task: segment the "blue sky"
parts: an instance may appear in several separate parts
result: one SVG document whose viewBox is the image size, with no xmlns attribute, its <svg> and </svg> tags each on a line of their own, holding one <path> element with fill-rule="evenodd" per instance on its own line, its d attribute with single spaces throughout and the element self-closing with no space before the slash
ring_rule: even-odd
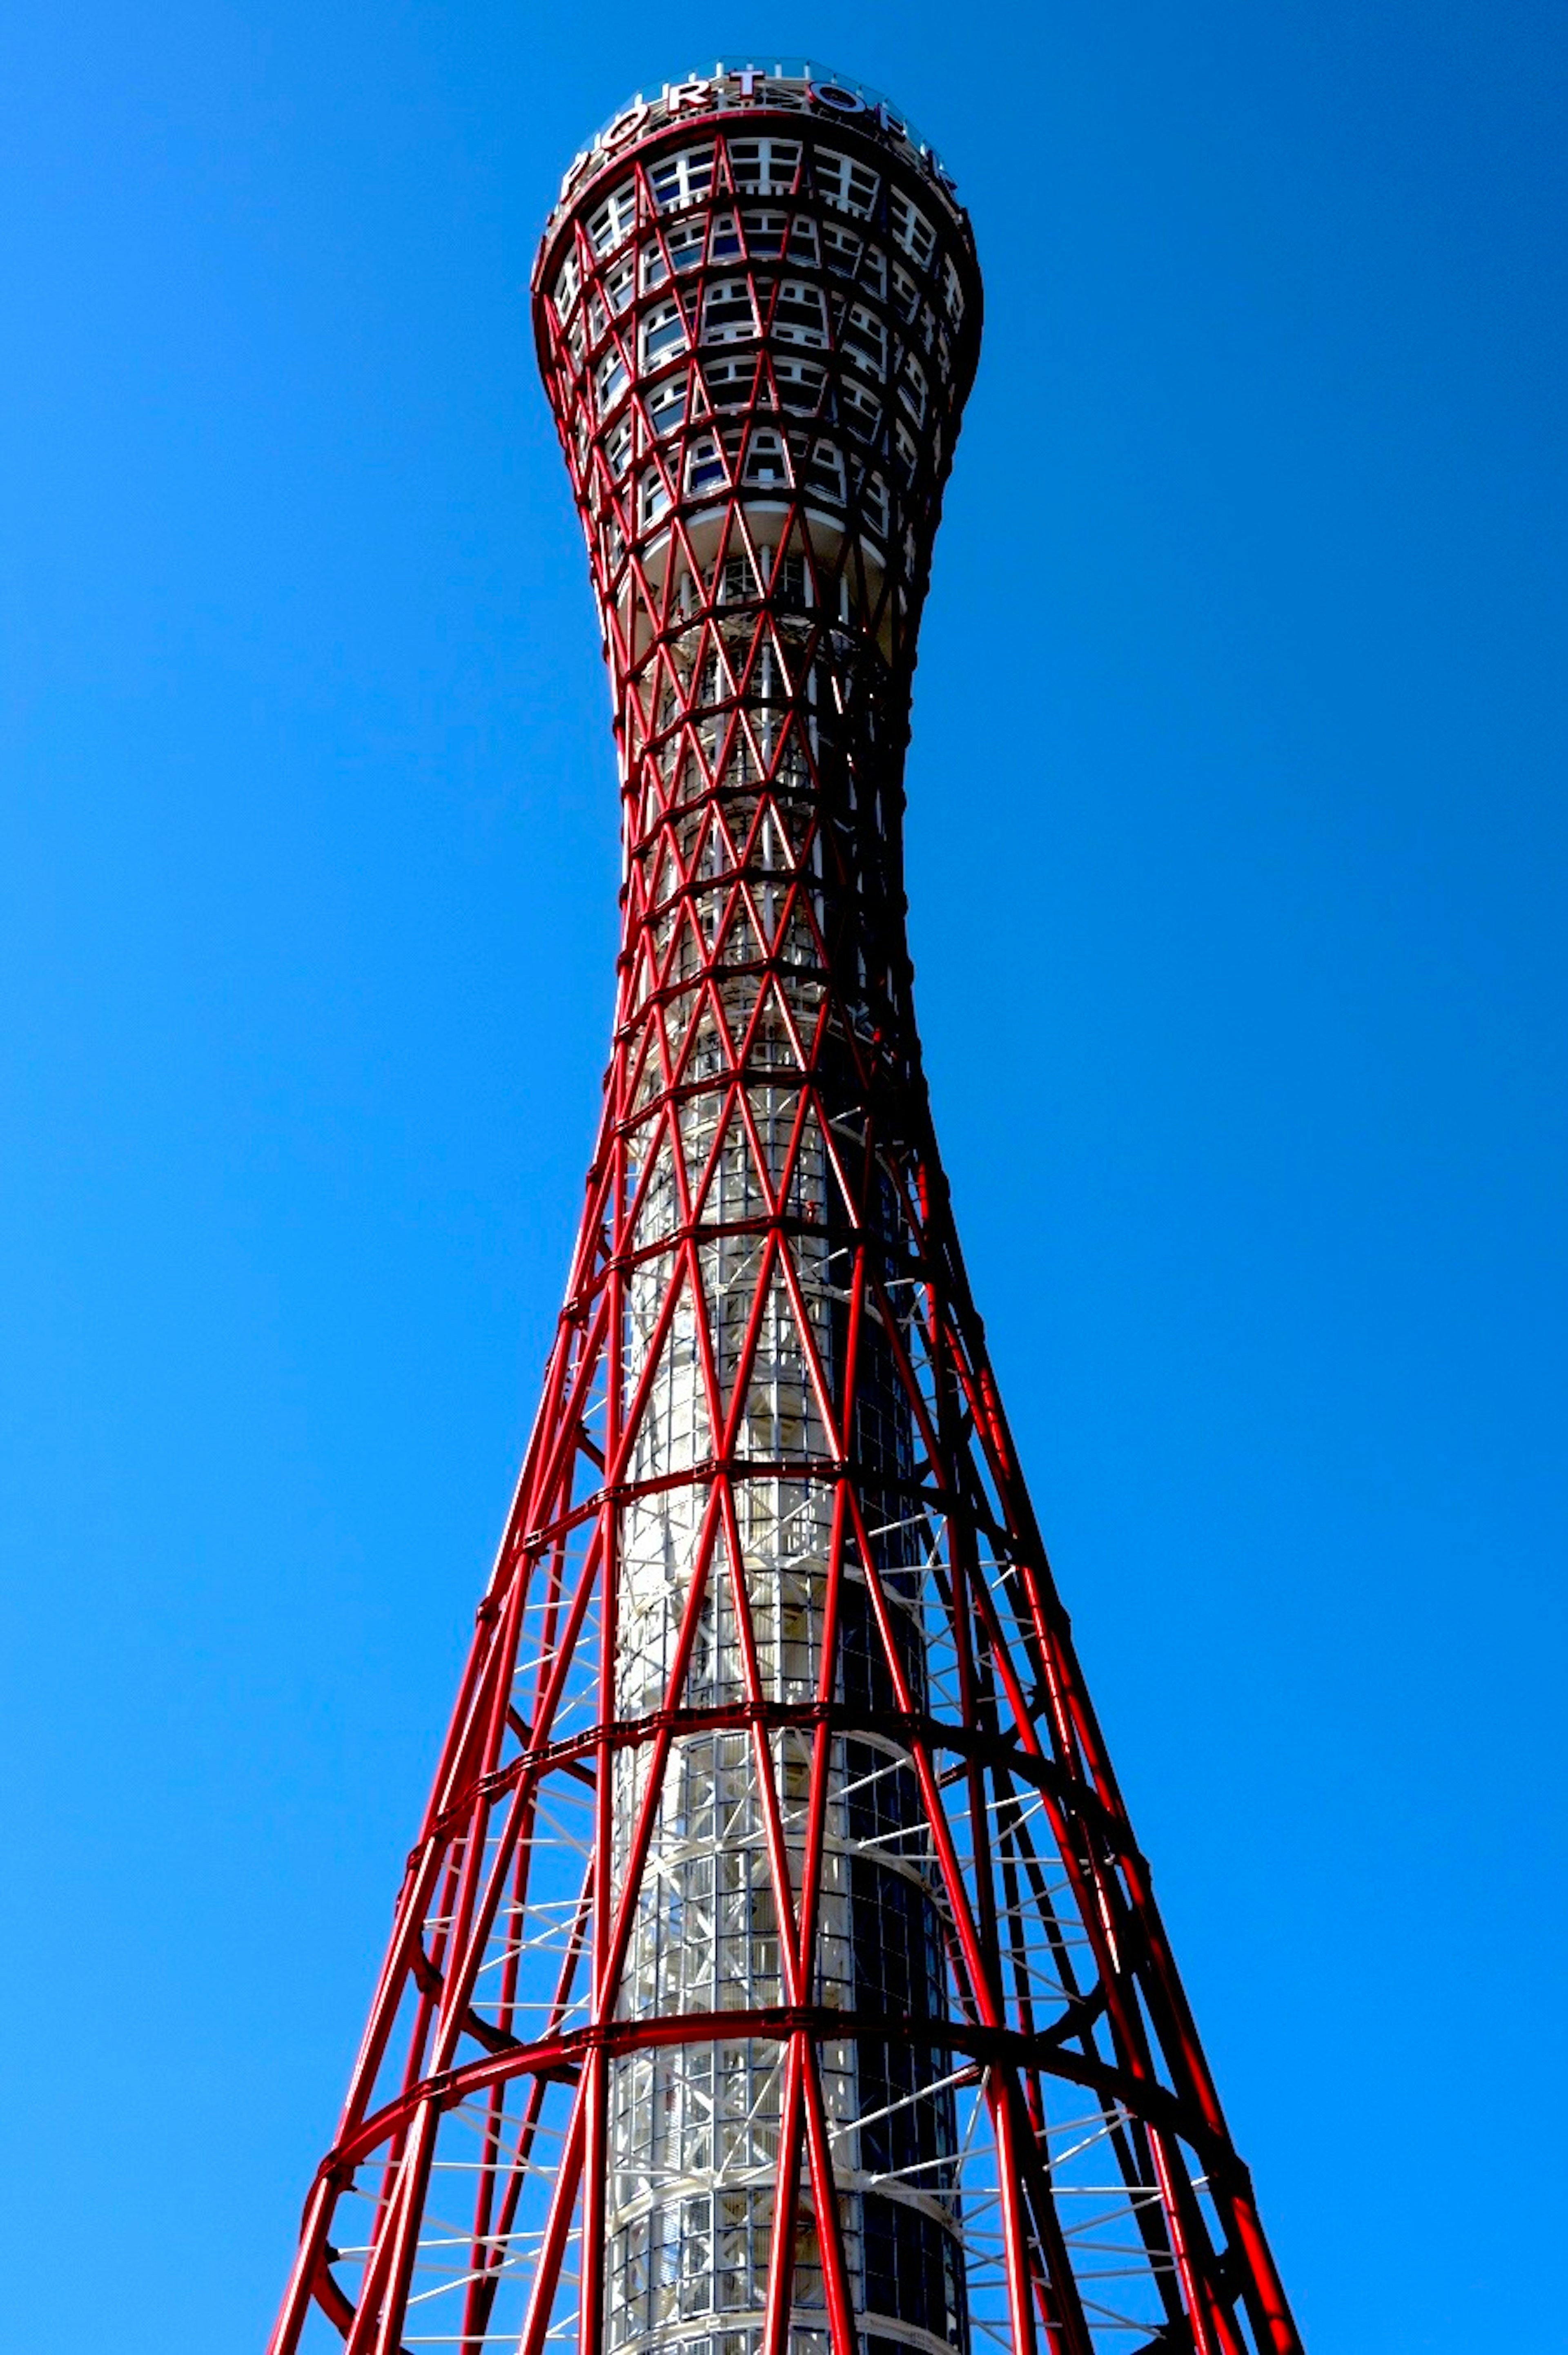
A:
<svg viewBox="0 0 1568 2355">
<path fill-rule="evenodd" d="M 939 1126 L 976 1288 L 1097 1700 L 1239 2142 L 1316 2355 L 1560 2346 L 1564 1355 L 1563 99 L 1568 32 L 1530 0 L 514 10 L 85 1 L 15 11 L 0 32 L 0 1546 L 14 1896 L 3 2168 L 16 2346 L 121 2354 L 258 2345 L 333 2120 L 564 1282 L 608 1037 L 616 802 L 593 618 L 524 318 L 533 243 L 578 140 L 640 81 L 749 44 L 825 55 L 896 95 L 938 142 L 971 208 L 989 288 L 980 376 L 941 534 L 908 773 L 913 953 Z"/>
</svg>

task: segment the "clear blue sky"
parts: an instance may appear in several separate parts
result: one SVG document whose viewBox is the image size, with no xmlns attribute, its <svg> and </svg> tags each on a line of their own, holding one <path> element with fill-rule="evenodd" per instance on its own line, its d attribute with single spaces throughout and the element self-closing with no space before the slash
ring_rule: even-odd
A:
<svg viewBox="0 0 1568 2355">
<path fill-rule="evenodd" d="M 641 80 L 754 41 L 820 53 L 897 94 L 930 127 L 972 209 L 988 282 L 988 339 L 938 551 L 909 780 L 911 890 L 920 1009 L 961 1230 L 1089 1673 L 1239 2139 L 1316 2355 L 1563 2348 L 1564 23 L 1546 0 L 1114 0 L 1022 10 L 124 1 L 24 5 L 0 30 L 0 1540 L 11 1899 L 4 2206 L 9 2344 L 122 2355 L 256 2348 L 271 2316 L 300 2203 L 334 2111 L 529 1415 L 577 1209 L 608 1031 L 616 876 L 611 747 L 582 558 L 524 321 L 533 240 L 578 139 Z"/>
</svg>

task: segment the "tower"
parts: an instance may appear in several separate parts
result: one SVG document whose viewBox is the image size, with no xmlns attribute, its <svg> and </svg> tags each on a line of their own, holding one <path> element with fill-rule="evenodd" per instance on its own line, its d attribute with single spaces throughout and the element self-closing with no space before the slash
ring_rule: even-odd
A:
<svg viewBox="0 0 1568 2355">
<path fill-rule="evenodd" d="M 625 834 L 612 1059 L 582 1224 L 538 1412 L 334 2141 L 313 2190 L 273 2354 L 345 2342 L 354 2355 L 431 2346 L 607 2355 L 1287 2355 L 1300 2346 L 1213 2090 L 1051 1579 L 965 1278 L 922 1078 L 903 923 L 902 778 L 915 649 L 942 492 L 978 353 L 982 292 L 969 225 L 939 160 L 883 101 L 807 69 L 716 69 L 629 106 L 573 164 L 547 227 L 533 283 L 538 352 L 582 519 L 612 687 Z"/>
</svg>

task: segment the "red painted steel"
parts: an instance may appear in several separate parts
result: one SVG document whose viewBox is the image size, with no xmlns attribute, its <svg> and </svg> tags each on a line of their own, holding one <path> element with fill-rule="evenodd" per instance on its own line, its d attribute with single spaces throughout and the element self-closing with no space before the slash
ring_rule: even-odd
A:
<svg viewBox="0 0 1568 2355">
<path fill-rule="evenodd" d="M 1048 1570 L 967 1284 L 927 1105 L 904 937 L 900 830 L 910 678 L 941 492 L 978 351 L 981 291 L 969 226 L 936 159 L 856 91 L 783 71 L 685 83 L 627 112 L 570 175 L 535 278 L 538 348 L 584 527 L 613 685 L 626 840 L 612 1059 L 582 1226 L 542 1401 L 337 2133 L 312 2195 L 273 2355 L 322 2339 L 377 2355 L 425 2346 L 772 2355 L 963 2355 L 989 2338 L 1022 2355 L 1295 2350 L 1299 2343 L 1206 2067 Z"/>
</svg>

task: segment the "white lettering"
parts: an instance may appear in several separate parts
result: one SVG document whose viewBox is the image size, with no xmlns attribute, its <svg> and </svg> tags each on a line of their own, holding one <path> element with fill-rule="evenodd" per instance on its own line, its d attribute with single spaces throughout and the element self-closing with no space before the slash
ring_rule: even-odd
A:
<svg viewBox="0 0 1568 2355">
<path fill-rule="evenodd" d="M 647 121 L 651 110 L 641 97 L 618 116 L 600 136 L 599 145 L 605 152 L 612 152 L 635 136 Z"/>
<path fill-rule="evenodd" d="M 856 93 L 835 85 L 814 85 L 807 83 L 807 96 L 810 102 L 826 107 L 832 112 L 845 114 L 863 113 L 866 110 L 864 102 Z"/>
<path fill-rule="evenodd" d="M 694 79 L 676 84 L 666 85 L 663 93 L 663 101 L 666 108 L 672 113 L 689 109 L 699 109 L 712 102 L 715 94 L 712 81 L 705 79 Z"/>
<path fill-rule="evenodd" d="M 727 96 L 744 104 L 768 105 L 768 80 L 750 66 L 727 73 L 723 90 L 713 79 L 697 77 L 664 86 L 653 106 L 640 96 L 599 135 L 592 146 L 579 153 L 562 179 L 558 202 L 564 205 L 599 158 L 618 152 L 647 129 L 683 112 L 696 112 L 720 107 Z M 808 103 L 842 118 L 864 117 L 884 135 L 915 155 L 923 172 L 957 204 L 957 182 L 935 151 L 922 142 L 916 146 L 907 123 L 881 100 L 871 104 L 857 92 L 842 85 L 807 81 L 803 90 Z"/>
<path fill-rule="evenodd" d="M 561 186 L 560 201 L 565 202 L 589 164 L 592 150 L 584 150 L 577 155 L 564 177 Z"/>
</svg>

